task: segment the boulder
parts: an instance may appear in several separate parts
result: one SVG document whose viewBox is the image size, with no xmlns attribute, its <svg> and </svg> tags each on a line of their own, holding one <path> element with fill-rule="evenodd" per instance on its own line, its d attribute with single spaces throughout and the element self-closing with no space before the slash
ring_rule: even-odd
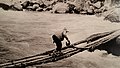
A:
<svg viewBox="0 0 120 68">
<path fill-rule="evenodd" d="M 27 10 L 28 11 L 32 11 L 33 10 L 33 6 L 28 6 L 25 10 L 24 8 L 25 12 Z"/>
<path fill-rule="evenodd" d="M 91 7 L 87 9 L 87 13 L 90 14 L 94 14 L 94 7 L 93 6 L 89 6 Z"/>
<path fill-rule="evenodd" d="M 48 11 L 52 10 L 53 6 L 49 6 L 46 8 L 44 8 L 44 11 Z"/>
<path fill-rule="evenodd" d="M 37 8 L 39 8 L 39 4 L 34 4 L 32 8 L 33 11 L 36 11 Z"/>
<path fill-rule="evenodd" d="M 83 4 L 85 3 L 81 3 L 79 4 L 75 4 L 74 13 L 77 13 L 78 14 L 82 12 L 83 10 L 84 12 L 84 8 Z"/>
<path fill-rule="evenodd" d="M 13 10 L 22 11 L 23 9 L 20 3 L 15 3 L 11 6 Z"/>
<path fill-rule="evenodd" d="M 55 13 L 67 13 L 65 12 L 69 11 L 68 4 L 64 3 L 58 3 L 54 5 L 52 12 Z"/>
<path fill-rule="evenodd" d="M 43 11 L 43 8 L 40 7 L 35 10 L 40 12 Z"/>
<path fill-rule="evenodd" d="M 107 6 L 103 6 L 99 9 L 101 13 L 102 13 L 108 10 L 108 7 Z"/>
<path fill-rule="evenodd" d="M 93 5 L 96 9 L 100 9 L 103 5 L 102 2 L 99 1 L 94 4 Z"/>
<path fill-rule="evenodd" d="M 75 6 L 74 11 L 74 13 L 79 14 L 80 12 L 80 7 Z"/>
<path fill-rule="evenodd" d="M 0 3 L 0 8 L 1 8 L 5 10 L 9 10 L 10 8 L 10 6 L 6 4 L 2 3 Z"/>
<path fill-rule="evenodd" d="M 74 10 L 76 6 L 72 3 L 67 3 L 68 5 L 68 10 L 69 8 L 68 13 L 74 13 Z"/>
<path fill-rule="evenodd" d="M 21 3 L 23 9 L 25 9 L 29 6 L 30 2 L 30 1 L 27 0 Z"/>
<path fill-rule="evenodd" d="M 120 9 L 120 8 L 116 8 L 109 13 L 109 10 L 108 12 L 105 12 L 109 14 L 105 15 L 104 21 L 105 20 L 109 20 L 111 22 L 115 22 L 119 23 L 120 21 L 120 11 L 119 13 Z"/>
</svg>

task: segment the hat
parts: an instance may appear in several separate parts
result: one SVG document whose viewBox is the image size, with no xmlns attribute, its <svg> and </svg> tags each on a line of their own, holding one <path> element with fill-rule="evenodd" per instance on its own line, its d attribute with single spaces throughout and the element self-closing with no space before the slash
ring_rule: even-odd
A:
<svg viewBox="0 0 120 68">
<path fill-rule="evenodd" d="M 67 32 L 69 32 L 66 28 L 62 29 Z"/>
</svg>

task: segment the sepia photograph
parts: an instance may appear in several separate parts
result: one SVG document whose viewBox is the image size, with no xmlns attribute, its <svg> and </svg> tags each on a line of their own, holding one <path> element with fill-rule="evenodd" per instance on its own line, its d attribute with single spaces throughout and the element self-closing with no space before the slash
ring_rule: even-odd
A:
<svg viewBox="0 0 120 68">
<path fill-rule="evenodd" d="M 0 68 L 120 68 L 120 0 L 0 0 Z"/>
</svg>

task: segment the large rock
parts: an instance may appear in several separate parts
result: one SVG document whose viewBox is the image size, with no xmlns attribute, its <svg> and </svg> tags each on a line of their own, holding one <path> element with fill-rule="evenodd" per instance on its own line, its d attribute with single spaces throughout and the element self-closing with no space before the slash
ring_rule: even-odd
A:
<svg viewBox="0 0 120 68">
<path fill-rule="evenodd" d="M 32 4 L 31 6 L 35 5 L 33 4 L 38 4 L 41 8 L 46 8 L 46 5 L 43 3 L 46 3 L 41 0 L 34 0 L 29 2 L 31 3 L 29 4 Z"/>
<path fill-rule="evenodd" d="M 39 4 L 34 4 L 32 9 L 34 10 L 32 11 L 36 11 L 37 8 L 39 8 Z"/>
<path fill-rule="evenodd" d="M 68 10 L 69 8 L 68 13 L 75 13 L 75 7 L 76 7 L 74 3 L 70 2 L 66 3 L 68 4 Z M 77 9 L 76 8 L 76 10 L 77 10 Z"/>
<path fill-rule="evenodd" d="M 120 9 L 120 8 L 115 8 L 115 9 L 110 12 L 110 13 L 105 16 L 104 20 L 109 20 L 111 22 L 115 22 L 119 23 L 120 21 L 120 11 L 119 13 Z"/>
<path fill-rule="evenodd" d="M 5 10 L 9 10 L 10 8 L 10 6 L 6 4 L 2 3 L 0 3 L 0 8 L 1 8 Z"/>
<path fill-rule="evenodd" d="M 29 6 L 30 2 L 30 1 L 27 0 L 21 3 L 23 9 L 25 9 Z"/>
<path fill-rule="evenodd" d="M 33 6 L 29 6 L 25 9 L 23 10 L 27 11 L 33 11 Z"/>
<path fill-rule="evenodd" d="M 109 43 L 107 47 L 108 49 L 107 50 L 108 52 L 114 54 L 112 55 L 120 56 L 120 36 L 118 37 Z"/>
<path fill-rule="evenodd" d="M 68 4 L 64 3 L 56 3 L 58 4 L 54 5 L 52 12 L 55 13 L 67 13 L 65 12 L 69 11 Z"/>
<path fill-rule="evenodd" d="M 84 2 L 82 3 L 75 3 L 74 13 L 77 13 L 78 14 L 82 12 L 83 10 L 84 12 Z"/>
<path fill-rule="evenodd" d="M 15 3 L 11 6 L 13 10 L 22 11 L 23 9 L 20 3 Z"/>
<path fill-rule="evenodd" d="M 87 13 L 90 14 L 94 14 L 94 8 L 95 7 L 91 6 L 87 9 Z"/>
<path fill-rule="evenodd" d="M 98 49 L 102 50 L 106 50 L 107 52 L 112 54 L 116 56 L 120 56 L 120 36 L 118 37 L 117 38 L 110 41 L 98 47 Z"/>
<path fill-rule="evenodd" d="M 96 9 L 100 9 L 103 5 L 102 2 L 99 1 L 94 4 L 93 5 Z"/>
<path fill-rule="evenodd" d="M 99 10 L 99 12 L 103 13 L 104 12 L 108 10 L 108 7 L 106 6 L 102 6 Z"/>
</svg>

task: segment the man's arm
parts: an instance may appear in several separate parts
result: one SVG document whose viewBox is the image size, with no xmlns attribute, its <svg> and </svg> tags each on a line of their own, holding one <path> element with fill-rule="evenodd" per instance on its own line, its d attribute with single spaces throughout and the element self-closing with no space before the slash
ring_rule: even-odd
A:
<svg viewBox="0 0 120 68">
<path fill-rule="evenodd" d="M 70 41 L 66 35 L 64 35 L 65 39 L 68 41 L 67 45 L 70 45 Z"/>
</svg>

